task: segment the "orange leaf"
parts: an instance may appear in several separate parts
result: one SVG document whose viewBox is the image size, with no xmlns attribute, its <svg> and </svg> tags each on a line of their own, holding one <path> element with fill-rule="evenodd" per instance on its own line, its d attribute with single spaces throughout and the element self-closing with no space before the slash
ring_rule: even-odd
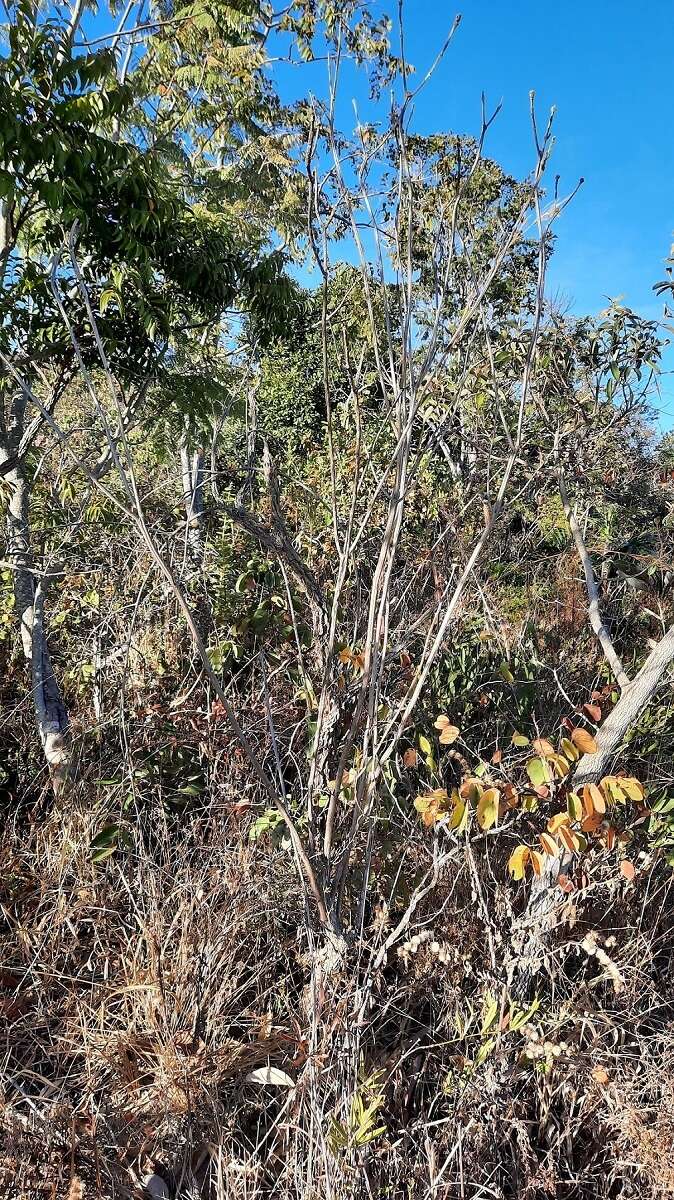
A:
<svg viewBox="0 0 674 1200">
<path fill-rule="evenodd" d="M 412 768 L 417 765 L 418 757 L 418 751 L 414 748 L 408 748 L 405 752 L 403 758 L 403 765 L 407 768 Z"/>
<path fill-rule="evenodd" d="M 545 852 L 549 855 L 555 857 L 559 854 L 559 846 L 553 837 L 548 833 L 540 833 L 539 838 Z"/>
<path fill-rule="evenodd" d="M 555 751 L 554 747 L 548 739 L 542 738 L 537 738 L 532 743 L 532 747 L 535 752 L 542 756 L 554 755 Z"/>
<path fill-rule="evenodd" d="M 460 732 L 459 728 L 448 723 L 442 730 L 440 734 L 439 741 L 441 745 L 449 745 L 454 743 L 460 735 Z"/>
<path fill-rule="evenodd" d="M 436 719 L 434 723 L 434 727 L 439 731 L 441 731 L 450 724 L 449 718 L 445 714 L 440 714 Z"/>
<path fill-rule="evenodd" d="M 557 882 L 562 891 L 567 895 L 571 893 L 575 890 L 575 886 L 565 874 L 561 873 L 558 877 Z"/>
<path fill-rule="evenodd" d="M 585 730 L 579 727 L 575 727 L 571 733 L 571 740 L 583 754 L 592 754 L 598 751 L 598 746 L 593 736 Z"/>
<path fill-rule="evenodd" d="M 588 716 L 596 723 L 600 721 L 602 714 L 600 706 L 597 704 L 584 703 L 583 709 Z"/>
<path fill-rule="evenodd" d="M 491 761 L 493 765 L 499 765 L 502 760 L 502 751 L 499 749 L 497 749 L 492 756 Z"/>
<path fill-rule="evenodd" d="M 577 835 L 568 825 L 562 825 L 559 830 L 559 837 L 568 851 L 575 852 L 578 850 L 580 843 Z"/>
<path fill-rule="evenodd" d="M 545 857 L 537 851 L 531 849 L 530 854 L 530 859 L 534 873 L 537 877 L 541 877 L 544 871 L 545 865 Z"/>
<path fill-rule="evenodd" d="M 627 859 L 623 859 L 620 864 L 620 871 L 624 878 L 630 882 L 634 880 L 636 874 L 636 870 L 633 863 Z"/>
<path fill-rule="evenodd" d="M 547 833 L 542 833 L 537 835 L 545 852 L 554 858 L 559 855 L 559 847 L 551 834 Z"/>
</svg>

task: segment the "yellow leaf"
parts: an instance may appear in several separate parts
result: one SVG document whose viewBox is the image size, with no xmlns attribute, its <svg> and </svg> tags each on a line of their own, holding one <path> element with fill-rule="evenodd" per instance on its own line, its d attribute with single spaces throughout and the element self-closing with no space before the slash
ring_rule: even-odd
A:
<svg viewBox="0 0 674 1200">
<path fill-rule="evenodd" d="M 466 828 L 468 817 L 468 808 L 465 802 L 459 799 L 453 809 L 448 822 L 449 828 L 458 832 L 463 832 Z"/>
<path fill-rule="evenodd" d="M 593 754 L 597 752 L 598 746 L 596 741 L 593 736 L 584 729 L 577 727 L 571 732 L 571 739 L 575 746 L 584 754 Z"/>
<path fill-rule="evenodd" d="M 431 754 L 432 749 L 431 744 L 429 740 L 425 735 L 421 734 L 418 739 L 419 746 L 423 754 L 427 755 Z"/>
<path fill-rule="evenodd" d="M 508 861 L 508 869 L 514 880 L 517 881 L 524 879 L 526 864 L 530 857 L 531 852 L 528 846 L 524 845 L 518 845 L 511 855 Z"/>
<path fill-rule="evenodd" d="M 644 789 L 639 781 L 633 777 L 618 777 L 615 781 L 622 792 L 630 799 L 638 803 L 644 799 Z"/>
<path fill-rule="evenodd" d="M 548 831 L 552 834 L 557 834 L 562 827 L 569 824 L 569 813 L 561 812 L 554 815 L 548 820 L 547 827 Z"/>
<path fill-rule="evenodd" d="M 488 830 L 497 822 L 500 796 L 499 791 L 495 788 L 490 788 L 483 792 L 478 802 L 476 815 L 479 826 L 484 830 Z"/>
<path fill-rule="evenodd" d="M 576 821 L 582 820 L 583 814 L 583 807 L 580 797 L 574 792 L 570 792 L 567 798 L 567 810 L 568 816 L 571 820 Z"/>
<path fill-rule="evenodd" d="M 567 775 L 570 768 L 570 764 L 566 758 L 560 754 L 554 753 L 548 756 L 549 761 L 551 762 L 558 777 L 563 778 Z"/>
<path fill-rule="evenodd" d="M 572 741 L 568 738 L 562 738 L 561 743 L 561 749 L 565 756 L 572 762 L 577 761 L 579 757 L 579 751 Z"/>
<path fill-rule="evenodd" d="M 529 745 L 529 740 L 526 736 L 516 732 L 512 735 L 511 744 L 516 747 L 521 748 L 525 747 Z"/>
</svg>

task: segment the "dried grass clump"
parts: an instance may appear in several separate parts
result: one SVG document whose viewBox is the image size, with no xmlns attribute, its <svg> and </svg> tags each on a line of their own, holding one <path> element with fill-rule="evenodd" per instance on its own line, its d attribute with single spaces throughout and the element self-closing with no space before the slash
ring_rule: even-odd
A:
<svg viewBox="0 0 674 1200">
<path fill-rule="evenodd" d="M 497 850 L 476 847 L 450 864 L 376 968 L 371 964 L 403 911 L 393 895 L 375 907 L 362 938 L 340 948 L 320 942 L 284 850 L 244 841 L 243 830 L 215 806 L 186 821 L 178 840 L 162 827 L 102 865 L 91 864 L 89 846 L 97 821 L 73 805 L 69 815 L 5 832 L 2 946 L 2 1148 L 0 1195 L 25 1200 L 159 1196 L 187 1200 L 323 1197 L 451 1198 L 470 1197 L 648 1200 L 674 1194 L 671 1148 L 674 1131 L 673 929 L 671 880 L 656 863 L 628 885 L 598 861 L 592 882 L 567 905 L 534 999 L 510 996 L 507 980 L 517 922 Z"/>
</svg>

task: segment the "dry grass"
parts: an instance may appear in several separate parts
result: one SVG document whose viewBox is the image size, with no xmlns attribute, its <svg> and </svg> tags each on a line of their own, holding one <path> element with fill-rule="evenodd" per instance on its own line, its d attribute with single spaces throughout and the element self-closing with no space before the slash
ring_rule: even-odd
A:
<svg viewBox="0 0 674 1200">
<path fill-rule="evenodd" d="M 514 1011 L 503 984 L 515 918 L 498 851 L 481 849 L 450 865 L 378 972 L 370 964 L 394 920 L 383 898 L 373 905 L 364 937 L 327 966 L 284 851 L 246 843 L 243 828 L 215 806 L 187 821 L 178 840 L 156 819 L 152 838 L 96 868 L 87 849 L 97 824 L 84 805 L 38 823 L 7 828 L 3 844 L 2 1041 L 3 1148 L 0 1195 L 18 1199 L 139 1196 L 153 1173 L 155 1194 L 187 1200 L 266 1197 L 474 1197 L 653 1198 L 674 1194 L 671 1148 L 674 1131 L 673 925 L 671 880 L 655 865 L 629 886 L 598 863 L 585 896 L 566 911 L 539 995 L 540 1006 L 518 1030 L 508 1027 Z M 250 1071 L 271 1065 L 294 1080 L 294 1088 L 247 1081 Z M 357 1134 L 356 1098 L 374 1105 L 374 1123 Z M 499 1011 L 484 1031 L 484 1010 L 492 995 Z M 476 904 L 476 873 L 483 899 Z"/>
</svg>

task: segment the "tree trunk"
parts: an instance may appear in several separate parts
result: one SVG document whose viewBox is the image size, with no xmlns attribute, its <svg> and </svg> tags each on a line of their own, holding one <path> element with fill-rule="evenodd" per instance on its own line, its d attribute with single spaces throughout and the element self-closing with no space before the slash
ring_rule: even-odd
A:
<svg viewBox="0 0 674 1200">
<path fill-rule="evenodd" d="M 12 567 L 15 602 L 24 656 L 31 668 L 33 701 L 37 724 L 54 791 L 58 796 L 66 783 L 70 768 L 69 725 L 68 713 L 55 678 L 47 645 L 43 621 L 44 585 L 35 586 L 29 519 L 30 485 L 20 464 L 13 467 L 5 477 L 12 487 L 7 516 L 8 557 Z M 0 465 L 11 458 L 13 445 L 0 444 Z"/>
<path fill-rule="evenodd" d="M 186 435 L 180 442 L 180 453 L 182 484 L 186 521 L 186 546 L 194 565 L 202 566 L 204 555 L 204 534 L 203 529 L 204 507 L 204 450 L 199 447 L 191 457 Z"/>
<path fill-rule="evenodd" d="M 650 653 L 644 664 L 632 681 L 623 691 L 617 703 L 596 734 L 598 749 L 596 753 L 584 755 L 579 761 L 573 776 L 574 789 L 594 781 L 605 775 L 613 757 L 618 750 L 626 734 L 650 702 L 657 689 L 665 680 L 667 669 L 674 660 L 674 626 L 672 626 Z"/>
<path fill-rule="evenodd" d="M 597 752 L 584 755 L 578 762 L 571 780 L 574 791 L 600 779 L 610 770 L 613 759 L 629 730 L 639 718 L 658 688 L 665 680 L 667 669 L 674 660 L 674 626 L 672 626 L 651 652 L 637 675 L 623 691 L 619 700 L 596 734 Z M 528 996 L 545 961 L 547 944 L 557 922 L 557 903 L 560 898 L 555 886 L 559 875 L 571 861 L 570 857 L 546 857 L 544 872 L 533 879 L 527 909 L 513 940 L 515 956 L 512 971 L 512 993 L 523 998 Z"/>
</svg>

